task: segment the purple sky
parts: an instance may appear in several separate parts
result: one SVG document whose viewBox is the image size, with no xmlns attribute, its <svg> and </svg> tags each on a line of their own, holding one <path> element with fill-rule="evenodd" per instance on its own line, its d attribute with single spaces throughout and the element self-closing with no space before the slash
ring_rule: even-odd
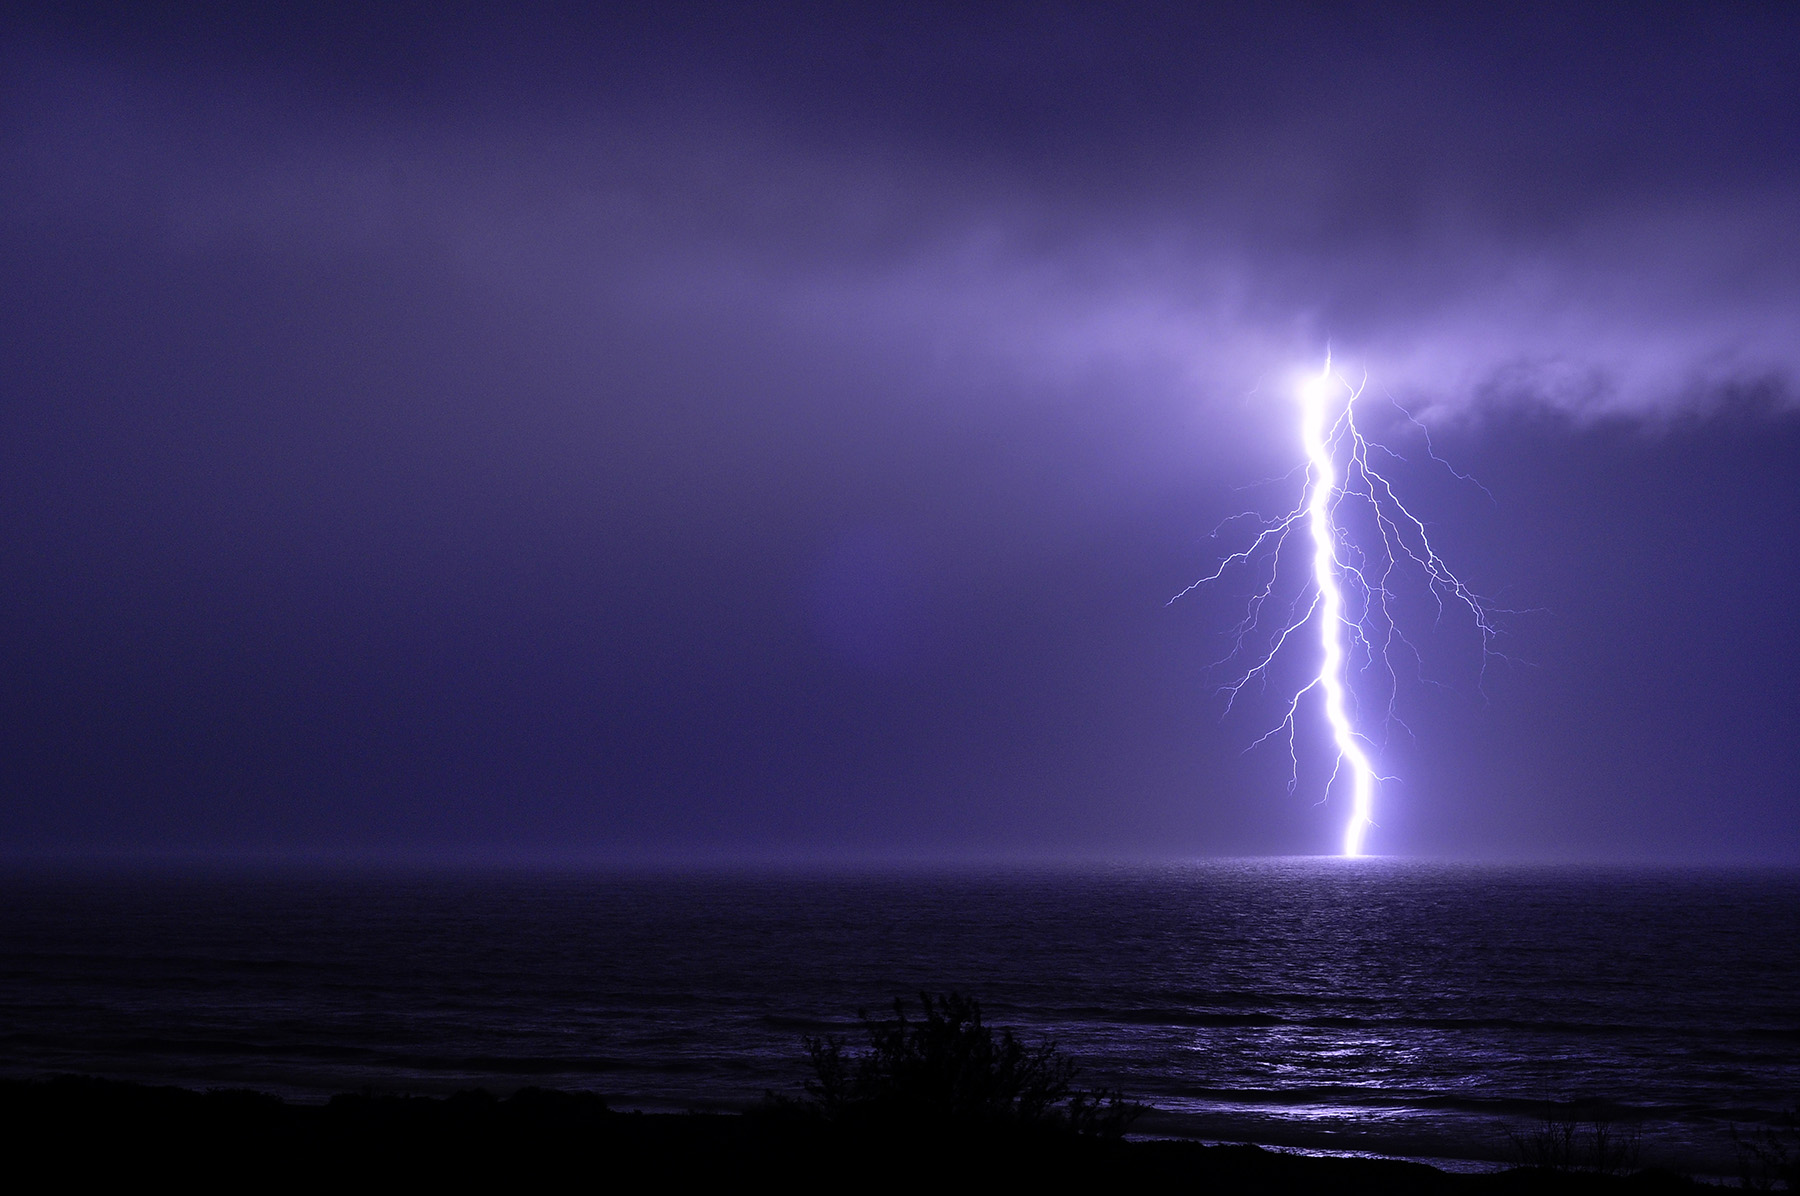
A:
<svg viewBox="0 0 1800 1196">
<path fill-rule="evenodd" d="M 1791 601 L 1800 573 L 1800 13 L 1790 6 L 1360 6 L 650 6 L 647 15 L 433 4 L 275 16 L 244 6 L 16 6 L 0 26 L 0 741 L 0 850 L 377 852 L 673 858 L 895 855 L 1156 855 L 1334 850 L 1342 809 L 1287 790 L 1284 751 L 1242 752 L 1269 724 L 1266 700 L 1223 717 L 1213 662 L 1235 617 L 1226 591 L 1167 600 L 1218 561 L 1214 525 L 1247 505 L 1288 506 L 1299 452 L 1289 388 L 1331 346 L 1408 462 L 1395 474 L 1470 584 L 1517 609 L 1485 682 L 1455 626 L 1423 633 L 1430 685 L 1404 685 L 1372 850 L 1441 855 L 1800 859 L 1800 644 Z M 1432 468 L 1389 395 L 1429 425 L 1437 450 L 1493 494 Z"/>
</svg>

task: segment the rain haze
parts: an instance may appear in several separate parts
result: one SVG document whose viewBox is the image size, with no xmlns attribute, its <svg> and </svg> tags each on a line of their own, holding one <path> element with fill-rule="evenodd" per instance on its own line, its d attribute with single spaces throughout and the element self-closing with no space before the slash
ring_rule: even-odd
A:
<svg viewBox="0 0 1800 1196">
<path fill-rule="evenodd" d="M 0 846 L 13 855 L 223 853 L 525 859 L 1153 858 L 1336 851 L 1344 811 L 1317 767 L 1329 745 L 1315 718 L 1297 725 L 1298 787 L 1283 741 L 1246 750 L 1281 717 L 1280 676 L 1226 711 L 1220 669 L 1246 593 L 1230 581 L 1171 600 L 1238 546 L 1228 516 L 1289 509 L 1300 487 L 1294 382 L 1332 353 L 1441 556 L 1503 613 L 1491 660 L 1454 617 L 1424 618 L 1386 726 L 1372 852 L 1447 857 L 1800 862 L 1800 644 L 1792 596 L 1800 575 L 1800 13 L 1790 6 L 659 5 L 623 14 L 592 6 L 258 6 L 24 6 L 0 23 L 0 786 Z"/>
</svg>

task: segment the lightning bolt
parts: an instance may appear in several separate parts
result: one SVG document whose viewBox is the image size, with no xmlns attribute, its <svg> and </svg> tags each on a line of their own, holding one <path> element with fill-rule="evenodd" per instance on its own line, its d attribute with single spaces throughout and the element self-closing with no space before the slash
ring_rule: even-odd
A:
<svg viewBox="0 0 1800 1196">
<path fill-rule="evenodd" d="M 1374 818 L 1377 783 L 1383 781 L 1372 761 L 1373 741 L 1357 727 L 1352 674 L 1383 666 L 1388 704 L 1383 723 L 1405 727 L 1396 714 L 1399 677 L 1396 659 L 1411 655 L 1415 674 L 1423 681 L 1423 658 L 1395 618 L 1396 587 L 1407 574 L 1422 579 L 1442 621 L 1448 611 L 1466 610 L 1481 644 L 1483 669 L 1495 653 L 1497 608 L 1468 588 L 1445 564 L 1431 544 L 1425 524 L 1398 498 L 1390 481 L 1370 462 L 1373 452 L 1402 461 L 1401 456 L 1365 438 L 1355 423 L 1355 408 L 1363 390 L 1334 374 L 1329 353 L 1321 370 L 1297 387 L 1300 437 L 1306 457 L 1301 501 L 1284 515 L 1270 521 L 1250 511 L 1234 516 L 1217 529 L 1248 518 L 1262 524 L 1248 547 L 1226 556 L 1213 572 L 1184 589 L 1171 602 L 1238 569 L 1258 579 L 1236 632 L 1234 649 L 1214 667 L 1241 664 L 1233 679 L 1223 686 L 1228 713 L 1246 686 L 1267 681 L 1270 669 L 1311 624 L 1320 651 L 1316 672 L 1290 697 L 1283 720 L 1256 740 L 1253 749 L 1285 730 L 1291 763 L 1289 792 L 1297 788 L 1299 767 L 1295 738 L 1303 698 L 1318 690 L 1336 756 L 1321 802 L 1344 782 L 1350 790 L 1350 809 L 1342 840 L 1343 856 L 1361 857 Z M 1303 529 L 1311 544 L 1309 581 L 1290 599 L 1260 652 L 1249 650 L 1270 609 L 1281 607 L 1282 554 L 1291 536 Z M 1431 448 L 1427 433 L 1427 451 L 1433 460 L 1450 468 Z"/>
<path fill-rule="evenodd" d="M 1355 568 L 1341 566 L 1337 556 L 1338 533 L 1333 508 L 1341 493 L 1336 474 L 1327 410 L 1332 389 L 1329 356 L 1320 375 L 1300 388 L 1302 436 L 1308 457 L 1309 486 L 1305 506 L 1313 544 L 1313 575 L 1318 594 L 1317 617 L 1322 653 L 1319 671 L 1313 683 L 1323 690 L 1325 712 L 1338 753 L 1338 769 L 1349 766 L 1353 797 L 1352 812 L 1344 834 L 1343 855 L 1361 856 L 1367 827 L 1372 821 L 1375 773 L 1346 710 L 1347 637 L 1352 631 L 1347 624 L 1340 572 L 1357 577 Z M 1345 423 L 1354 433 L 1347 402 Z"/>
</svg>

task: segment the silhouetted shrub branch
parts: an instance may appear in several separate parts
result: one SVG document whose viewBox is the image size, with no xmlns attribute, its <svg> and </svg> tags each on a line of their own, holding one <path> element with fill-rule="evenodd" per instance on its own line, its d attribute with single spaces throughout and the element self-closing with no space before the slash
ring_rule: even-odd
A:
<svg viewBox="0 0 1800 1196">
<path fill-rule="evenodd" d="M 1617 1122 L 1600 1106 L 1564 1110 L 1551 1105 L 1536 1124 L 1526 1128 L 1510 1128 L 1506 1131 L 1516 1162 L 1521 1166 L 1556 1172 L 1585 1172 L 1607 1175 L 1627 1175 L 1636 1169 L 1639 1143 L 1638 1127 Z"/>
<path fill-rule="evenodd" d="M 867 1048 L 854 1052 L 843 1037 L 830 1036 L 804 1039 L 814 1078 L 805 1083 L 806 1101 L 796 1102 L 799 1108 L 835 1124 L 864 1127 L 940 1127 L 1032 1129 L 1117 1137 L 1143 1109 L 1114 1090 L 1083 1090 L 1073 1084 L 1080 1069 L 1051 1042 L 1029 1047 L 1008 1029 L 995 1030 L 984 1023 L 978 1001 L 953 993 L 937 996 L 920 993 L 921 1015 L 912 1017 L 904 1000 L 896 998 L 893 1018 L 877 1019 L 860 1010 Z"/>
<path fill-rule="evenodd" d="M 1800 1106 L 1777 1116 L 1772 1123 L 1749 1128 L 1731 1127 L 1731 1138 L 1736 1149 L 1740 1187 L 1751 1191 L 1768 1192 L 1779 1190 L 1800 1191 Z"/>
</svg>

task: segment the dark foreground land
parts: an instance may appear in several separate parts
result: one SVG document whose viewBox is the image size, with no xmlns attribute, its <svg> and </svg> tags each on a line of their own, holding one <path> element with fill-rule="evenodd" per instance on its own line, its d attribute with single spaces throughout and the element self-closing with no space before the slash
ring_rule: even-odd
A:
<svg viewBox="0 0 1800 1196">
<path fill-rule="evenodd" d="M 528 1088 L 506 1099 L 475 1091 L 442 1099 L 343 1095 L 323 1105 L 295 1104 L 262 1093 L 149 1087 L 81 1076 L 0 1083 L 0 1142 L 12 1174 L 54 1173 L 61 1188 L 95 1180 L 137 1183 L 154 1178 L 248 1190 L 506 1186 L 599 1189 L 691 1188 L 883 1191 L 909 1189 L 1012 1192 L 1133 1189 L 1146 1192 L 1295 1193 L 1684 1193 L 1710 1190 L 1680 1176 L 1655 1172 L 1623 1177 L 1519 1169 L 1496 1174 L 1456 1175 L 1408 1162 L 1304 1157 L 1247 1146 L 1208 1146 L 1186 1141 L 1135 1141 L 1030 1131 L 1002 1133 L 895 1127 L 849 1131 L 809 1118 L 776 1113 L 659 1115 L 610 1111 L 599 1096 Z"/>
</svg>

